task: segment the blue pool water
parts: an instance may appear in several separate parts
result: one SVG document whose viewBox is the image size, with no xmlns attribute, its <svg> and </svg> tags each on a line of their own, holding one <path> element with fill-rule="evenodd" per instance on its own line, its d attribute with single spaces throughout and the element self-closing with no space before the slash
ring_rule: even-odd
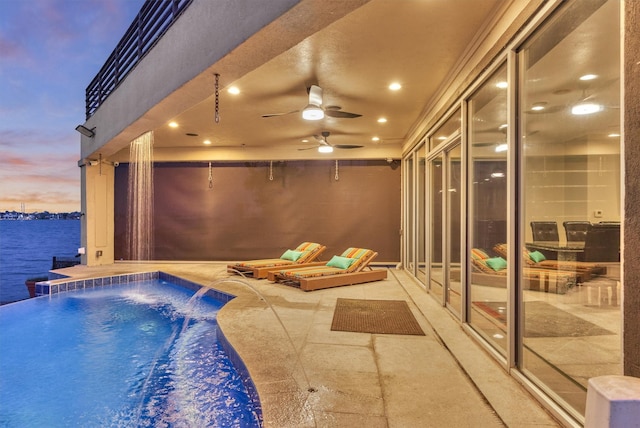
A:
<svg viewBox="0 0 640 428">
<path fill-rule="evenodd" d="M 0 306 L 0 427 L 45 427 L 72 426 L 95 427 L 165 426 L 180 427 L 260 427 L 260 412 L 253 404 L 240 376 L 218 342 L 216 314 L 223 304 L 209 297 L 199 297 L 189 290 L 161 280 L 150 280 L 71 291 Z"/>
</svg>

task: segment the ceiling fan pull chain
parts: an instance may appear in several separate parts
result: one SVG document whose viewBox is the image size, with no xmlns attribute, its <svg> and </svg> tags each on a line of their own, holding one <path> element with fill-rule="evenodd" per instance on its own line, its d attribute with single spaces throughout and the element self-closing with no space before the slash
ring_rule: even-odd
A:
<svg viewBox="0 0 640 428">
<path fill-rule="evenodd" d="M 273 181 L 273 161 L 270 161 L 269 176 L 269 180 L 272 181 Z"/>
<path fill-rule="evenodd" d="M 220 119 L 219 110 L 219 80 L 220 74 L 216 73 L 215 74 L 215 120 L 216 124 L 219 123 Z"/>
<path fill-rule="evenodd" d="M 338 160 L 335 160 L 335 180 L 338 181 L 339 179 L 339 169 Z"/>
<path fill-rule="evenodd" d="M 208 185 L 209 189 L 213 189 L 213 185 L 212 168 L 212 162 L 209 162 L 209 170 Z"/>
</svg>

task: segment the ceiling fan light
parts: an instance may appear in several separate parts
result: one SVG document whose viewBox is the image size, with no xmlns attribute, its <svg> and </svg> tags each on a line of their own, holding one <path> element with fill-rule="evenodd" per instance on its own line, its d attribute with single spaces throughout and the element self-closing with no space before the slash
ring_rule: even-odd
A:
<svg viewBox="0 0 640 428">
<path fill-rule="evenodd" d="M 333 151 L 333 147 L 331 146 L 326 145 L 322 145 L 318 147 L 318 152 L 321 153 L 332 153 Z"/>
<path fill-rule="evenodd" d="M 319 120 L 323 118 L 324 118 L 324 112 L 318 105 L 310 104 L 303 109 L 302 114 L 303 119 L 308 120 Z"/>
<path fill-rule="evenodd" d="M 600 104 L 590 103 L 580 103 L 572 107 L 571 113 L 575 115 L 584 115 L 596 113 L 603 109 Z"/>
</svg>

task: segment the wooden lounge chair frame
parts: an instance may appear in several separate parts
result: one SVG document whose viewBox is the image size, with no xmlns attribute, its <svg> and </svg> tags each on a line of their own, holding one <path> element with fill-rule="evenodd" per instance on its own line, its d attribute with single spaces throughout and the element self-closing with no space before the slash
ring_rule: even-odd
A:
<svg viewBox="0 0 640 428">
<path fill-rule="evenodd" d="M 544 260 L 536 263 L 528 257 L 528 255 L 523 252 L 523 260 L 528 268 L 533 268 L 558 271 L 558 273 L 567 272 L 575 273 L 578 283 L 581 284 L 589 280 L 594 276 L 602 275 L 606 274 L 606 267 L 597 263 L 591 262 L 572 261 Z M 506 258 L 506 244 L 496 244 L 492 250 L 502 257 Z"/>
<path fill-rule="evenodd" d="M 269 280 L 276 283 L 281 282 L 285 284 L 297 286 L 304 291 L 310 291 L 341 286 L 346 286 L 387 279 L 387 269 L 372 269 L 368 264 L 379 254 L 373 251 L 367 258 L 361 262 L 356 270 L 351 272 L 335 273 L 330 275 L 305 277 L 299 277 L 287 275 L 282 269 L 269 272 L 268 277 Z M 287 270 L 300 271 L 305 268 L 296 267 Z"/>
<path fill-rule="evenodd" d="M 227 272 L 244 276 L 250 276 L 256 279 L 262 279 L 267 278 L 269 272 L 276 270 L 288 269 L 294 267 L 305 267 L 320 266 L 326 264 L 326 262 L 317 260 L 320 255 L 326 250 L 326 246 L 319 244 L 319 245 L 306 261 L 300 262 L 281 259 L 266 259 L 252 260 L 241 263 L 235 263 L 227 265 Z"/>
</svg>

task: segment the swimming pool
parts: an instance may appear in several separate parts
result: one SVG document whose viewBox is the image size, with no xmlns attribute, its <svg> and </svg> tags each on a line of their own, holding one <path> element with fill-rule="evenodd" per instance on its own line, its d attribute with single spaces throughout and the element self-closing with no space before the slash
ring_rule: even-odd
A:
<svg viewBox="0 0 640 428">
<path fill-rule="evenodd" d="M 261 424 L 261 412 L 255 396 L 251 396 L 240 375 L 223 349 L 215 315 L 224 303 L 163 280 L 155 279 L 58 293 L 0 307 L 0 426 L 14 427 L 33 426 L 212 426 L 255 427 Z"/>
</svg>

